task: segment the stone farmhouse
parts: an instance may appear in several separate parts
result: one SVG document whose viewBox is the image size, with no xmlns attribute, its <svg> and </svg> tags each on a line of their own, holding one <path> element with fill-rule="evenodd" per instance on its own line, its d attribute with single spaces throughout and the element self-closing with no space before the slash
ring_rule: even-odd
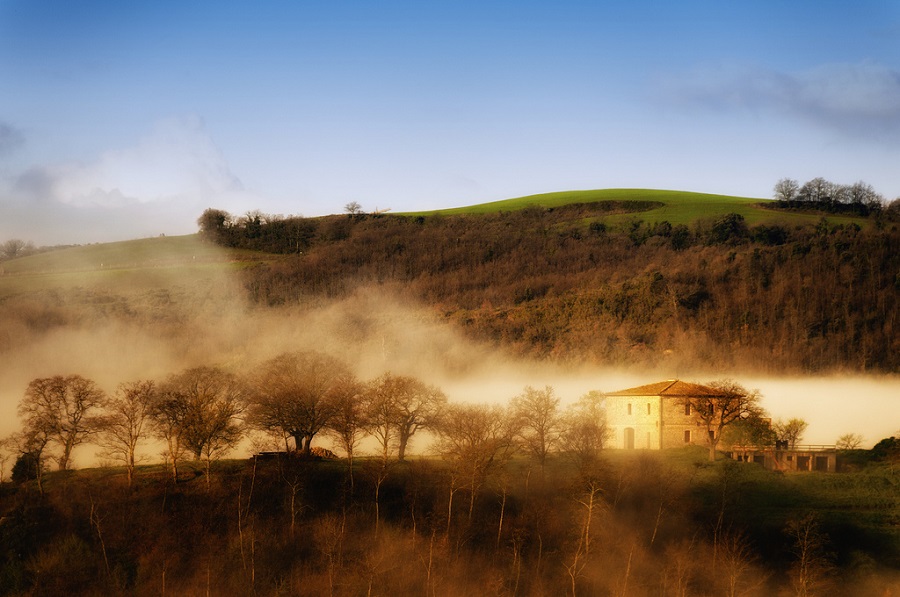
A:
<svg viewBox="0 0 900 597">
<path fill-rule="evenodd" d="M 693 411 L 688 400 L 704 398 L 724 398 L 728 395 L 712 387 L 675 380 L 669 380 L 605 394 L 605 404 L 610 435 L 608 442 L 610 448 L 659 450 L 694 444 L 707 446 L 707 427 Z M 834 446 L 799 446 L 791 450 L 777 442 L 775 446 L 731 447 L 730 456 L 734 459 L 759 464 L 771 470 L 792 471 L 813 471 L 834 472 L 840 468 Z"/>
<path fill-rule="evenodd" d="M 706 428 L 691 410 L 690 404 L 685 404 L 686 399 L 706 397 L 726 397 L 722 392 L 710 387 L 677 380 L 668 380 L 605 394 L 605 403 L 607 414 L 607 424 L 611 434 L 608 446 L 613 448 L 636 449 L 663 449 L 693 444 L 706 445 Z"/>
</svg>

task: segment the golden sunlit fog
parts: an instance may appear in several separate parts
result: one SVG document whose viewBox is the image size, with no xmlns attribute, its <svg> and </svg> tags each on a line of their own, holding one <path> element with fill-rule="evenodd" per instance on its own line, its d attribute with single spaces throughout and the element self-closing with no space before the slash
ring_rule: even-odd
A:
<svg viewBox="0 0 900 597">
<path fill-rule="evenodd" d="M 500 350 L 468 340 L 437 318 L 427 306 L 391 294 L 383 288 L 361 287 L 351 297 L 335 300 L 299 298 L 297 304 L 268 309 L 248 302 L 234 270 L 213 265 L 230 260 L 225 250 L 202 245 L 204 266 L 196 266 L 197 255 L 182 255 L 184 262 L 133 271 L 103 271 L 104 265 L 92 262 L 68 264 L 69 271 L 43 274 L 62 287 L 41 288 L 41 280 L 35 280 L 36 292 L 8 300 L 6 316 L 0 320 L 0 332 L 5 341 L 4 366 L 0 372 L 0 434 L 9 434 L 17 428 L 16 406 L 31 379 L 76 373 L 94 380 L 110 394 L 120 382 L 142 379 L 161 379 L 188 368 L 213 364 L 243 375 L 264 361 L 284 352 L 310 349 L 329 353 L 346 361 L 361 379 L 372 379 L 385 372 L 414 376 L 445 391 L 451 401 L 504 404 L 526 387 L 552 387 L 565 405 L 594 390 L 609 392 L 675 377 L 700 383 L 727 377 L 762 393 L 762 403 L 773 419 L 799 417 L 810 423 L 803 442 L 832 445 L 842 433 L 860 433 L 868 446 L 894 433 L 895 398 L 900 394 L 900 381 L 893 377 L 833 376 L 794 378 L 762 378 L 752 372 L 714 370 L 672 371 L 664 365 L 651 369 L 570 366 L 508 358 Z M 93 463 L 90 445 L 77 449 L 79 465 Z M 413 448 L 420 452 L 429 446 L 420 439 Z M 0 282 L 23 279 L 8 276 Z"/>
</svg>

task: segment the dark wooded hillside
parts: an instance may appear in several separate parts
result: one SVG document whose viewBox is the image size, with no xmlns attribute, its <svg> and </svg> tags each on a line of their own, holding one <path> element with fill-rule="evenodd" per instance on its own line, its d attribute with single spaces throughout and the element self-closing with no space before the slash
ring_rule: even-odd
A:
<svg viewBox="0 0 900 597">
<path fill-rule="evenodd" d="M 896 330 L 900 284 L 900 234 L 896 223 L 875 225 L 831 224 L 824 218 L 816 225 L 761 224 L 750 228 L 737 213 L 698 221 L 691 226 L 644 222 L 635 214 L 623 224 L 614 224 L 605 216 L 647 207 L 611 201 L 480 215 L 411 217 L 361 214 L 315 218 L 269 218 L 258 215 L 234 221 L 227 213 L 209 209 L 200 219 L 202 235 L 223 245 L 284 253 L 285 258 L 246 270 L 245 284 L 253 299 L 266 306 L 293 303 L 313 297 L 341 297 L 365 285 L 383 285 L 428 304 L 471 337 L 498 346 L 516 355 L 576 363 L 686 367 L 740 367 L 768 372 L 815 372 L 831 370 L 896 372 L 900 367 L 900 338 Z"/>
</svg>

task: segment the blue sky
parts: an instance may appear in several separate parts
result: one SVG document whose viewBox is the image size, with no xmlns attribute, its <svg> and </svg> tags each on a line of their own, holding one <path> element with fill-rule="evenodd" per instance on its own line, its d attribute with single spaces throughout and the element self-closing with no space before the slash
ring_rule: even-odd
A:
<svg viewBox="0 0 900 597">
<path fill-rule="evenodd" d="M 810 179 L 817 176 L 847 184 L 864 179 L 890 200 L 900 194 L 900 4 L 894 0 L 847 2 L 816 1 L 552 2 L 402 2 L 310 1 L 257 3 L 176 1 L 144 2 L 0 0 L 0 240 L 16 236 L 42 244 L 102 241 L 195 231 L 197 215 L 206 207 L 312 216 L 340 212 L 348 201 L 396 211 L 443 208 L 556 190 L 619 187 L 665 188 L 768 197 L 778 178 Z"/>
</svg>

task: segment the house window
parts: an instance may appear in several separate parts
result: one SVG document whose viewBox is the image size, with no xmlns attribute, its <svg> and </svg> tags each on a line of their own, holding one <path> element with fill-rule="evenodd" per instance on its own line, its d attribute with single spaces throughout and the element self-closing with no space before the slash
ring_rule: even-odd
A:
<svg viewBox="0 0 900 597">
<path fill-rule="evenodd" d="M 687 444 L 691 443 L 691 431 L 689 430 L 685 430 L 684 433 L 684 443 Z"/>
<path fill-rule="evenodd" d="M 647 414 L 650 415 L 651 413 L 651 404 L 649 403 L 647 403 Z"/>
<path fill-rule="evenodd" d="M 632 414 L 632 405 L 630 402 L 627 406 L 627 414 L 630 415 Z"/>
<path fill-rule="evenodd" d="M 687 417 L 691 415 L 691 404 L 689 403 L 685 403 L 684 408 L 684 413 Z"/>
</svg>

